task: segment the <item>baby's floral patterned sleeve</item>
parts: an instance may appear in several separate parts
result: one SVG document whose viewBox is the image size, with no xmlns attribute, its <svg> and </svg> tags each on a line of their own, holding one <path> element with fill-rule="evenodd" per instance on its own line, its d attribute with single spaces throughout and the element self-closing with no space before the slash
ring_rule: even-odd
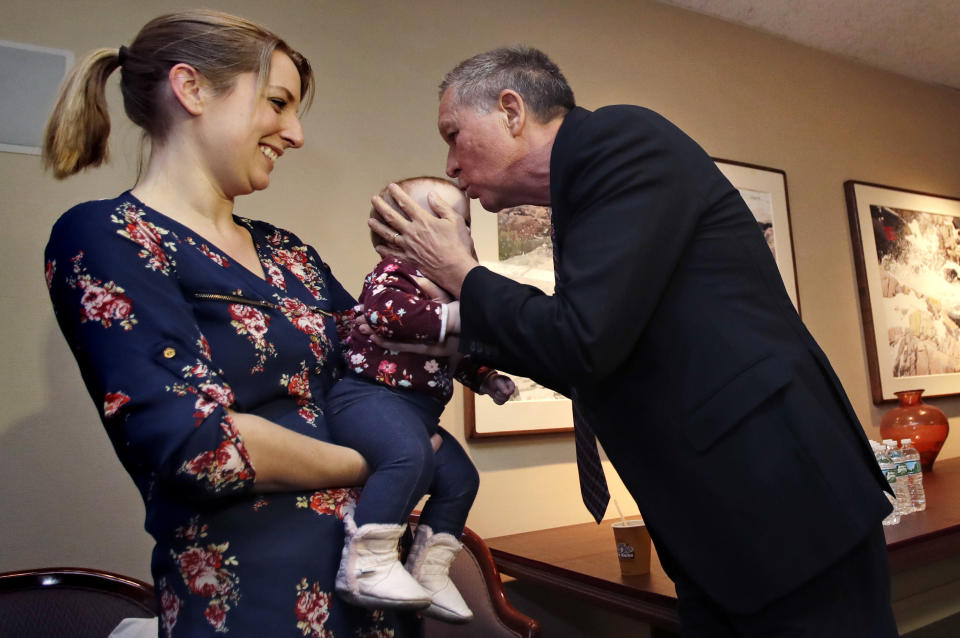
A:
<svg viewBox="0 0 960 638">
<path fill-rule="evenodd" d="M 443 330 L 444 316 L 444 304 L 425 297 L 413 277 L 421 275 L 402 262 L 387 259 L 381 262 L 366 278 L 360 300 L 364 307 L 364 314 L 371 328 L 382 337 L 394 340 L 427 343 L 438 343 Z"/>
<path fill-rule="evenodd" d="M 226 410 L 234 401 L 233 391 L 213 365 L 209 347 L 196 322 L 176 276 L 179 241 L 175 233 L 150 219 L 134 202 L 120 199 L 114 201 L 113 210 L 104 210 L 105 202 L 90 202 L 68 211 L 55 225 L 46 251 L 45 274 L 57 320 L 78 364 L 117 453 L 138 484 L 159 482 L 191 499 L 208 499 L 250 489 L 255 474 L 242 440 Z"/>
</svg>

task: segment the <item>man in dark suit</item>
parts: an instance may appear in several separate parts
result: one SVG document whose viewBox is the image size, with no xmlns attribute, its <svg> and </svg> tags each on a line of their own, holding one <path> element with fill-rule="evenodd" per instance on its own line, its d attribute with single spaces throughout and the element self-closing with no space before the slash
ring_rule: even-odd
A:
<svg viewBox="0 0 960 638">
<path fill-rule="evenodd" d="M 451 331 L 460 330 L 459 349 L 491 367 L 530 377 L 571 397 L 638 504 L 667 571 L 676 582 L 683 633 L 692 636 L 894 636 L 882 519 L 890 512 L 884 481 L 854 412 L 828 360 L 799 319 L 756 222 L 740 196 L 696 142 L 658 114 L 636 106 L 610 106 L 592 112 L 575 106 L 573 94 L 558 68 L 540 51 L 514 46 L 478 55 L 458 65 L 442 83 L 438 127 L 449 148 L 446 172 L 489 211 L 522 204 L 551 205 L 556 257 L 556 288 L 552 297 L 484 269 L 472 255 L 468 229 L 438 200 L 431 200 L 435 215 L 392 191 L 408 219 L 374 199 L 385 223 L 370 223 L 391 244 L 381 252 L 405 256 L 460 302 L 451 304 Z"/>
</svg>

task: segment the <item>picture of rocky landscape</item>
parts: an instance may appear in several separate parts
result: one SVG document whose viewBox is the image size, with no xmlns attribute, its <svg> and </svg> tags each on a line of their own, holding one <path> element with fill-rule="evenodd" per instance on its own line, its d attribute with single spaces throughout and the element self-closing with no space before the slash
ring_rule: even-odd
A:
<svg viewBox="0 0 960 638">
<path fill-rule="evenodd" d="M 554 275 L 551 234 L 550 207 L 523 205 L 497 213 L 498 231 L 498 262 L 482 262 L 488 269 L 520 282 L 538 287 L 547 294 L 552 294 L 554 289 Z M 528 379 L 514 377 L 518 391 L 510 401 L 530 401 L 563 399 L 563 396 Z"/>
<path fill-rule="evenodd" d="M 906 377 L 960 372 L 960 218 L 952 216 L 873 205 L 870 209 L 877 251 L 882 297 L 880 302 L 885 325 L 877 327 L 878 348 L 883 348 L 881 329 L 885 326 L 893 377 Z"/>
</svg>

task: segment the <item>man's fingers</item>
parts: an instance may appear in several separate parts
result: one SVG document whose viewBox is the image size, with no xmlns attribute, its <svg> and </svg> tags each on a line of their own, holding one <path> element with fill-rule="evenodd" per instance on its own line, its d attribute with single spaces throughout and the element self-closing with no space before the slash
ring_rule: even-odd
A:
<svg viewBox="0 0 960 638">
<path fill-rule="evenodd" d="M 426 219 L 429 217 L 436 217 L 432 210 L 425 210 L 413 200 L 410 196 L 394 183 L 391 183 L 388 187 L 388 191 L 398 206 L 407 216 L 412 221 L 418 221 Z"/>
<path fill-rule="evenodd" d="M 373 206 L 381 219 L 370 218 L 370 225 L 372 229 L 385 239 L 389 239 L 393 234 L 398 232 L 402 234 L 404 230 L 410 223 L 403 215 L 395 210 L 388 202 L 378 195 L 375 195 L 371 201 Z"/>
<path fill-rule="evenodd" d="M 384 339 L 373 333 L 371 340 L 377 345 L 382 348 L 396 352 L 406 352 L 416 354 L 428 354 L 428 349 L 434 346 L 428 344 L 407 342 L 397 342 Z"/>
<path fill-rule="evenodd" d="M 389 242 L 393 242 L 402 235 L 402 228 L 395 228 L 375 218 L 368 218 L 368 225 L 372 231 L 385 240 Z M 400 223 L 410 223 L 405 220 L 400 220 Z"/>
<path fill-rule="evenodd" d="M 432 191 L 427 196 L 430 209 L 425 209 L 418 204 L 396 184 L 389 184 L 388 191 L 401 210 L 413 221 L 429 219 L 430 212 L 433 217 L 458 219 L 461 217 L 447 201 Z"/>
<path fill-rule="evenodd" d="M 382 258 L 387 258 L 408 259 L 408 258 L 405 252 L 397 248 L 385 244 L 381 244 L 374 247 L 374 248 Z"/>
<path fill-rule="evenodd" d="M 451 205 L 451 204 L 441 197 L 435 191 L 431 191 L 428 195 L 428 202 L 436 215 L 442 218 L 448 218 L 452 217 L 457 218 L 461 217 Z"/>
<path fill-rule="evenodd" d="M 394 352 L 406 352 L 423 355 L 438 356 L 449 356 L 457 352 L 459 343 L 458 337 L 454 336 L 449 336 L 443 343 L 431 344 L 393 341 L 381 338 L 379 335 L 374 334 L 369 338 L 378 346 Z"/>
</svg>

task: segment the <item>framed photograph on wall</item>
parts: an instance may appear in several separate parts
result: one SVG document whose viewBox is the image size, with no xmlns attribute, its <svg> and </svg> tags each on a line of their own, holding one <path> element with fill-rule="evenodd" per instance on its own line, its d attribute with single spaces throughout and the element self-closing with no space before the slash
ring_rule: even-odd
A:
<svg viewBox="0 0 960 638">
<path fill-rule="evenodd" d="M 738 190 L 753 214 L 762 230 L 776 262 L 788 294 L 796 309 L 800 311 L 787 190 L 786 175 L 783 170 L 756 165 L 714 158 L 715 163 L 722 172 Z"/>
<path fill-rule="evenodd" d="M 548 294 L 553 294 L 554 276 L 549 208 L 537 206 L 520 206 L 494 214 L 474 206 L 471 215 L 471 231 L 480 263 L 491 270 L 515 280 L 538 287 Z M 518 388 L 517 394 L 504 405 L 498 406 L 488 397 L 464 390 L 464 420 L 467 437 L 475 439 L 508 436 L 568 432 L 573 430 L 571 401 L 565 397 L 526 378 L 512 377 Z"/>
<path fill-rule="evenodd" d="M 923 388 L 927 397 L 960 394 L 960 199 L 869 183 L 846 181 L 845 190 L 854 253 L 861 312 L 874 404 L 896 400 L 896 391 Z"/>
</svg>

